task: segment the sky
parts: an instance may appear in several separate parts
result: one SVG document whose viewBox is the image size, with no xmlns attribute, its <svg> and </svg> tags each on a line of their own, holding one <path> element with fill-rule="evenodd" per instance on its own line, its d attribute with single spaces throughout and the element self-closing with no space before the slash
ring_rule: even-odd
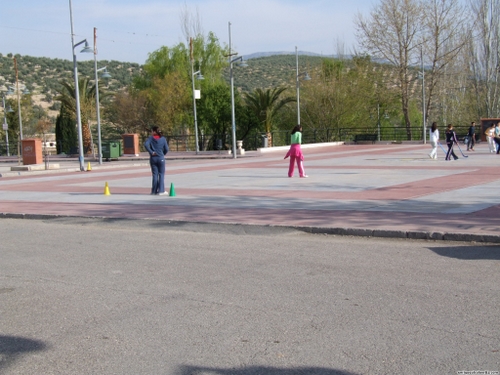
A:
<svg viewBox="0 0 500 375">
<path fill-rule="evenodd" d="M 366 17 L 378 0 L 173 0 L 71 0 L 74 38 L 75 44 L 86 39 L 92 48 L 96 27 L 98 60 L 112 60 L 144 64 L 150 53 L 164 46 L 173 46 L 186 40 L 182 30 L 182 14 L 186 11 L 200 21 L 203 33 L 214 32 L 223 46 L 229 43 L 229 21 L 231 25 L 231 41 L 233 50 L 240 55 L 247 55 L 258 52 L 294 52 L 296 47 L 301 51 L 330 55 L 340 52 L 347 53 L 359 48 L 356 41 L 354 19 L 359 12 Z M 0 53 L 5 55 L 9 53 L 24 55 L 72 60 L 70 0 L 0 0 Z M 76 47 L 78 61 L 94 59 L 93 53 L 78 53 L 82 49 Z"/>
</svg>

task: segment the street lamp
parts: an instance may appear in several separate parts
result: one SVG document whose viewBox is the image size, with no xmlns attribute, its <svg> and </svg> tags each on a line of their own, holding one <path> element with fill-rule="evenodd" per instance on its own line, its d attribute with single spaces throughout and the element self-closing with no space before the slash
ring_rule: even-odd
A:
<svg viewBox="0 0 500 375">
<path fill-rule="evenodd" d="M 22 123 L 21 108 L 20 93 L 19 86 L 18 73 L 17 60 L 15 56 L 14 59 L 14 63 L 16 79 L 16 86 L 15 90 L 17 93 L 18 110 L 19 124 L 19 140 L 22 141 L 23 139 L 23 127 Z M 25 95 L 30 93 L 28 89 L 25 87 L 22 93 L 23 94 Z M 13 87 L 11 87 L 11 91 L 15 91 Z"/>
<path fill-rule="evenodd" d="M 299 74 L 298 53 L 297 45 L 295 48 L 296 56 L 296 82 L 297 102 L 297 125 L 300 125 L 300 82 L 299 84 L 300 79 L 298 79 L 302 76 L 304 76 L 303 80 L 307 81 L 311 79 L 307 72 L 301 73 Z"/>
<path fill-rule="evenodd" d="M 6 146 L 7 156 L 10 156 L 9 142 L 8 137 L 8 127 L 6 115 L 7 112 L 10 113 L 14 112 L 10 105 L 9 104 L 9 108 L 6 108 L 5 97 L 5 95 L 3 95 L 3 104 L 4 118 L 3 129 L 5 132 L 6 142 Z"/>
<path fill-rule="evenodd" d="M 72 55 L 73 53 L 73 69 L 75 88 L 76 115 L 77 121 L 78 133 L 79 155 L 80 171 L 85 171 L 84 162 L 84 155 L 82 133 L 82 129 L 80 107 L 79 89 L 78 78 L 77 61 L 75 52 L 75 48 L 81 44 L 85 43 L 85 48 L 80 52 L 92 52 L 92 49 L 89 47 L 86 39 L 76 44 L 74 42 L 73 20 L 72 17 L 72 5 L 71 0 L 69 0 L 70 19 L 71 29 Z"/>
<path fill-rule="evenodd" d="M 16 87 L 12 86 L 7 91 L 6 95 L 12 95 L 17 94 L 18 111 L 19 129 L 19 135 L 17 145 L 18 143 L 18 158 L 19 164 L 21 161 L 22 148 L 23 132 L 22 114 L 21 109 L 21 94 L 25 95 L 29 94 L 30 92 L 25 85 L 22 94 L 19 88 L 18 71 L 17 64 L 17 60 L 14 56 L 14 63 L 16 79 Z"/>
<path fill-rule="evenodd" d="M 232 150 L 233 158 L 235 159 L 237 158 L 236 151 L 236 131 L 235 114 L 234 91 L 233 64 L 237 61 L 242 61 L 238 65 L 242 67 L 246 67 L 248 66 L 243 60 L 242 56 L 233 59 L 232 56 L 237 56 L 237 53 L 231 53 L 231 24 L 229 21 L 228 25 L 229 31 L 229 53 L 230 75 L 231 99 L 232 123 Z"/>
<path fill-rule="evenodd" d="M 100 165 L 102 165 L 102 141 L 101 136 L 100 113 L 99 94 L 98 77 L 98 72 L 104 70 L 103 75 L 102 73 L 102 78 L 111 78 L 111 75 L 107 71 L 106 67 L 98 69 L 97 66 L 97 59 L 96 36 L 96 28 L 94 28 L 94 50 L 93 48 L 94 56 L 95 83 L 95 87 L 96 107 L 97 124 L 98 138 L 98 160 Z"/>
<path fill-rule="evenodd" d="M 425 93 L 425 77 L 424 70 L 423 53 L 423 49 L 421 49 L 421 72 L 419 72 L 419 76 L 422 80 L 422 103 L 423 123 L 423 143 L 426 144 L 426 114 Z"/>
<path fill-rule="evenodd" d="M 196 145 L 195 149 L 198 156 L 199 152 L 198 127 L 197 118 L 196 101 L 197 97 L 195 87 L 195 79 L 199 80 L 203 80 L 204 78 L 199 70 L 194 73 L 194 68 L 193 45 L 193 40 L 194 39 L 190 38 L 190 50 L 191 72 L 192 83 L 193 105 L 194 119 L 195 135 L 195 139 Z"/>
<path fill-rule="evenodd" d="M 380 105 L 381 104 L 377 103 L 377 132 L 378 136 L 377 136 L 379 143 L 381 139 L 381 132 L 380 115 Z"/>
</svg>

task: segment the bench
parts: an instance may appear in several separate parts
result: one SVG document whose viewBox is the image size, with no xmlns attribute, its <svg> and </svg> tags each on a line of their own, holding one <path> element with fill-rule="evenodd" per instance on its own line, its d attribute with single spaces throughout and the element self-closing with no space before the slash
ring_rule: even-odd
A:
<svg viewBox="0 0 500 375">
<path fill-rule="evenodd" d="M 378 135 L 376 134 L 356 134 L 354 138 L 354 142 L 357 143 L 366 143 L 371 142 L 372 144 L 376 142 L 378 138 Z"/>
</svg>

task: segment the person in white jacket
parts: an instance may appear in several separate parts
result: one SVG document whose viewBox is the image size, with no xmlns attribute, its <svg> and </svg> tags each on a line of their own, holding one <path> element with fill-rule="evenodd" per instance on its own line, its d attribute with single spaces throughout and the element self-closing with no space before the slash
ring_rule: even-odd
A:
<svg viewBox="0 0 500 375">
<path fill-rule="evenodd" d="M 487 139 L 490 152 L 491 153 L 495 153 L 496 151 L 496 144 L 494 140 L 495 130 L 495 126 L 493 123 L 491 126 L 486 129 L 485 134 Z"/>
<path fill-rule="evenodd" d="M 436 160 L 437 158 L 437 149 L 439 141 L 439 129 L 438 131 L 436 122 L 433 122 L 431 127 L 429 130 L 429 136 L 430 142 L 432 149 L 429 155 L 430 158 Z"/>
</svg>

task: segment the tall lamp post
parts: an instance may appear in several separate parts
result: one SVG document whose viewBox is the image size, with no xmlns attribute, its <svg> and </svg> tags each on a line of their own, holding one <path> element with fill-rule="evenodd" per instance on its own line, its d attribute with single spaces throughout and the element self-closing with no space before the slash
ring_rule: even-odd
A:
<svg viewBox="0 0 500 375">
<path fill-rule="evenodd" d="M 299 73 L 298 53 L 298 49 L 296 45 L 295 49 L 296 55 L 296 77 L 297 107 L 297 125 L 300 125 L 300 76 L 304 76 L 303 80 L 307 81 L 311 79 L 307 72 L 301 73 Z"/>
<path fill-rule="evenodd" d="M 380 133 L 381 133 L 380 115 L 380 105 L 381 104 L 377 103 L 377 139 L 380 143 L 381 137 Z"/>
<path fill-rule="evenodd" d="M 423 123 L 423 143 L 426 144 L 426 114 L 425 93 L 425 75 L 424 70 L 423 53 L 423 49 L 421 49 L 421 73 L 418 74 L 421 76 L 422 82 L 422 103 Z"/>
<path fill-rule="evenodd" d="M 196 101 L 197 97 L 195 87 L 195 79 L 199 80 L 203 80 L 204 78 L 199 70 L 195 72 L 194 69 L 193 43 L 193 40 L 194 39 L 190 38 L 190 51 L 191 73 L 192 83 L 193 105 L 194 118 L 195 136 L 195 140 L 196 144 L 195 148 L 197 156 L 199 153 L 199 148 L 198 127 L 197 116 Z"/>
<path fill-rule="evenodd" d="M 243 67 L 249 66 L 243 61 L 243 56 L 235 57 L 233 60 L 233 56 L 237 56 L 237 53 L 232 53 L 231 46 L 231 24 L 229 21 L 228 25 L 229 33 L 229 52 L 230 76 L 231 98 L 231 103 L 232 125 L 232 150 L 233 158 L 235 159 L 237 158 L 236 151 L 236 126 L 235 117 L 234 88 L 233 67 L 233 63 L 240 61 L 242 62 L 237 65 Z"/>
<path fill-rule="evenodd" d="M 6 146 L 7 156 L 10 156 L 9 142 L 8 135 L 8 127 L 6 115 L 8 111 L 10 113 L 14 112 L 12 108 L 9 105 L 9 108 L 6 108 L 5 97 L 5 95 L 3 95 L 3 104 L 4 118 L 3 129 L 5 132 L 6 142 Z"/>
<path fill-rule="evenodd" d="M 79 153 L 79 157 L 80 171 L 85 171 L 84 162 L 84 155 L 82 133 L 82 128 L 80 106 L 79 89 L 78 78 L 77 61 L 75 52 L 75 48 L 81 44 L 85 43 L 85 48 L 80 52 L 92 52 L 92 49 L 89 47 L 86 39 L 76 44 L 74 42 L 73 20 L 72 15 L 72 5 L 71 0 L 69 0 L 70 19 L 71 29 L 72 55 L 73 53 L 73 69 L 75 89 L 76 115 L 77 121 L 78 139 Z"/>
<path fill-rule="evenodd" d="M 97 122 L 98 140 L 98 160 L 100 165 L 103 165 L 102 158 L 102 142 L 101 133 L 100 114 L 99 91 L 98 81 L 99 77 L 98 76 L 98 72 L 104 70 L 102 77 L 105 78 L 111 78 L 111 75 L 107 71 L 106 67 L 98 69 L 97 66 L 97 59 L 96 36 L 96 28 L 94 28 L 94 59 L 95 81 L 95 85 L 96 109 Z"/>
<path fill-rule="evenodd" d="M 19 127 L 19 133 L 20 141 L 24 140 L 23 139 L 23 128 L 21 110 L 21 104 L 20 95 L 19 84 L 18 73 L 17 60 L 15 56 L 14 58 L 14 63 L 16 79 L 16 87 L 18 107 Z M 26 87 L 23 91 L 23 94 L 27 94 L 31 93 L 29 92 Z"/>
<path fill-rule="evenodd" d="M 19 88 L 18 71 L 17 64 L 17 60 L 14 56 L 14 63 L 16 79 L 16 87 L 11 86 L 6 94 L 9 95 L 17 94 L 18 113 L 19 127 L 19 135 L 17 144 L 18 146 L 18 159 L 19 165 L 21 162 L 22 149 L 23 131 L 22 115 L 21 104 L 21 92 Z M 30 93 L 28 89 L 25 86 L 22 95 L 26 95 Z"/>
</svg>

